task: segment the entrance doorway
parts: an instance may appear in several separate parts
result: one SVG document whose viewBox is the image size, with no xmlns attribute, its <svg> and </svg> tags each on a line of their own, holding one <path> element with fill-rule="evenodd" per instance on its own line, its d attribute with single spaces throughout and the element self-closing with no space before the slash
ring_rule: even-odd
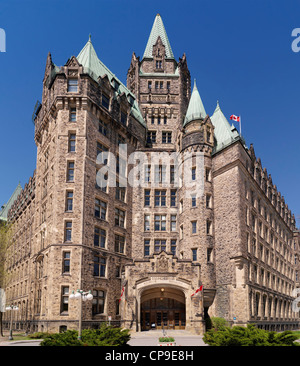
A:
<svg viewBox="0 0 300 366">
<path fill-rule="evenodd" d="M 160 329 L 185 329 L 186 322 L 185 301 L 184 295 L 181 291 L 172 289 L 161 291 L 161 289 L 152 289 L 145 291 L 142 296 L 141 311 L 141 330 Z"/>
</svg>

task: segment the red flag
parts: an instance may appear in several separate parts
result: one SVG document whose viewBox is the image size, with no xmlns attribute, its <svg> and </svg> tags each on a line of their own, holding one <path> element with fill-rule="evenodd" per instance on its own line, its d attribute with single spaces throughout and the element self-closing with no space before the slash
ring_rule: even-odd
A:
<svg viewBox="0 0 300 366">
<path fill-rule="evenodd" d="M 231 114 L 230 119 L 235 121 L 240 122 L 240 116 L 232 115 Z"/>
<path fill-rule="evenodd" d="M 202 285 L 190 296 L 193 296 L 199 292 L 203 290 L 203 285 Z"/>
<path fill-rule="evenodd" d="M 120 302 L 124 292 L 124 288 L 123 286 L 121 293 L 121 295 L 119 301 Z"/>
</svg>

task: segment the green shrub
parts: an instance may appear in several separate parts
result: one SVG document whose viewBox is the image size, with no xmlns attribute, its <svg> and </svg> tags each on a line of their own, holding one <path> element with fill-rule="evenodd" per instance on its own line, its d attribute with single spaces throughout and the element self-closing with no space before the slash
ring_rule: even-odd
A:
<svg viewBox="0 0 300 366">
<path fill-rule="evenodd" d="M 203 338 L 204 342 L 212 346 L 293 346 L 298 345 L 293 342 L 298 338 L 290 331 L 286 331 L 282 333 L 270 332 L 265 330 L 259 329 L 254 325 L 248 323 L 247 327 L 239 326 L 234 326 L 231 328 L 227 326 L 223 326 L 218 329 L 220 330 L 212 329 L 205 333 Z"/>
<path fill-rule="evenodd" d="M 34 332 L 36 333 L 29 334 L 28 337 L 32 339 L 42 339 L 47 337 L 51 334 L 47 332 Z"/>
<path fill-rule="evenodd" d="M 65 332 L 61 333 L 50 334 L 41 342 L 41 346 L 124 346 L 129 342 L 130 338 L 129 330 L 123 330 L 120 328 L 115 328 L 111 326 L 102 325 L 100 329 L 86 329 L 82 330 L 81 340 L 78 340 L 78 332 L 74 330 L 69 330 Z"/>
<path fill-rule="evenodd" d="M 223 318 L 219 317 L 211 317 L 211 328 L 215 329 L 216 330 L 220 330 L 227 326 L 229 326 L 228 322 Z"/>
<path fill-rule="evenodd" d="M 160 337 L 159 340 L 159 342 L 175 342 L 175 339 L 172 337 Z"/>
</svg>

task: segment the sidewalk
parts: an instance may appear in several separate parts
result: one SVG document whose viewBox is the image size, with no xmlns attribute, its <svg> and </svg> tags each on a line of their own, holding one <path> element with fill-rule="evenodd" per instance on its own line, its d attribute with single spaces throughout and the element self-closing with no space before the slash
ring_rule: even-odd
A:
<svg viewBox="0 0 300 366">
<path fill-rule="evenodd" d="M 127 343 L 131 346 L 158 346 L 158 338 L 163 336 L 163 332 L 160 330 L 150 330 L 142 332 L 133 333 L 129 342 Z M 188 332 L 184 330 L 168 330 L 166 336 L 175 338 L 176 346 L 209 346 L 205 344 L 201 336 L 195 335 Z"/>
</svg>

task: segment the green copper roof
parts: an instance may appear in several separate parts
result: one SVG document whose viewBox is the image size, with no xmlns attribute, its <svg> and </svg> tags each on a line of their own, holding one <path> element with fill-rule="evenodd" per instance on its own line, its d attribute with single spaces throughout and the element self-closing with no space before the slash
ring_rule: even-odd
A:
<svg viewBox="0 0 300 366">
<path fill-rule="evenodd" d="M 20 182 L 6 205 L 3 205 L 3 209 L 0 212 L 0 222 L 1 220 L 5 221 L 7 220 L 8 212 L 19 195 L 22 191 L 22 188 Z"/>
<path fill-rule="evenodd" d="M 213 114 L 210 119 L 214 127 L 215 147 L 215 151 L 218 151 L 224 147 L 227 146 L 238 138 L 240 137 L 240 136 L 234 125 L 230 125 L 228 121 L 224 115 L 219 105 L 219 102 L 217 102 L 217 105 L 215 110 Z"/>
<path fill-rule="evenodd" d="M 144 120 L 135 97 L 115 75 L 104 65 L 98 57 L 91 41 L 91 35 L 88 41 L 77 57 L 78 62 L 83 66 L 85 72 L 91 76 L 95 81 L 98 81 L 98 78 L 107 75 L 112 86 L 115 88 L 116 84 L 113 84 L 115 80 L 119 86 L 115 93 L 115 96 L 125 93 L 127 97 L 131 96 L 134 100 L 131 109 L 131 113 L 142 125 L 146 127 L 146 124 Z"/>
<path fill-rule="evenodd" d="M 161 16 L 157 14 L 153 24 L 152 28 L 146 47 L 143 57 L 144 58 L 152 58 L 153 44 L 154 46 L 156 42 L 159 35 L 165 48 L 165 53 L 167 58 L 170 58 L 174 59 L 174 57 L 169 41 L 163 22 Z"/>
<path fill-rule="evenodd" d="M 196 85 L 196 81 L 194 81 L 194 86 L 191 97 L 189 103 L 183 126 L 187 125 L 189 122 L 200 119 L 204 119 L 206 116 L 206 112 L 204 107 L 199 93 Z"/>
</svg>

